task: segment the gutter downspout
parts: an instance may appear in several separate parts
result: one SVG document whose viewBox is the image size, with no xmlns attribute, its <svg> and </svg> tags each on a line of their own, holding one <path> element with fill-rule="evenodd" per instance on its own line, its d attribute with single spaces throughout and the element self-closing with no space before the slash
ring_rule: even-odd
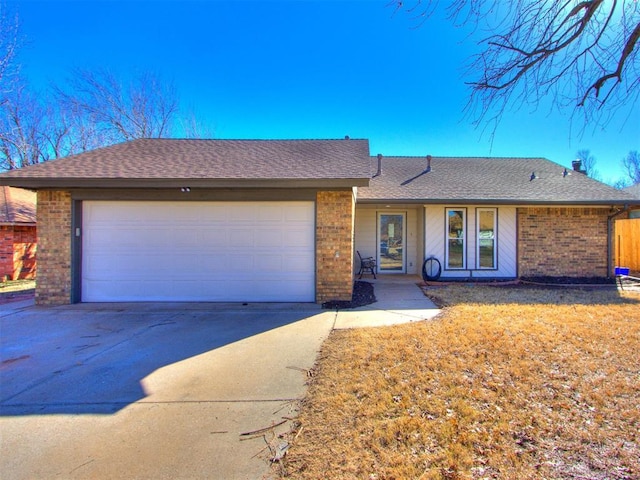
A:
<svg viewBox="0 0 640 480">
<path fill-rule="evenodd" d="M 625 204 L 622 210 L 620 210 L 612 214 L 607 216 L 607 279 L 611 278 L 613 258 L 613 220 L 618 216 L 629 211 L 630 209 L 629 205 Z"/>
</svg>

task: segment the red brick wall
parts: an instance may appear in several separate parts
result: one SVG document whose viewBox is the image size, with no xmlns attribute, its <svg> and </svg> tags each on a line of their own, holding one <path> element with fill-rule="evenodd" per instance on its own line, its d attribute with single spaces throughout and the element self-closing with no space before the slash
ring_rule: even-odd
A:
<svg viewBox="0 0 640 480">
<path fill-rule="evenodd" d="M 52 305 L 69 304 L 71 300 L 71 198 L 70 192 L 62 191 L 38 191 L 37 205 L 38 225 L 38 264 L 39 268 L 36 286 L 36 303 L 40 305 Z"/>
<path fill-rule="evenodd" d="M 31 226 L 7 225 L 5 226 L 0 226 L 0 280 L 6 280 L 29 279 L 35 278 L 36 268 L 36 226 Z"/>
<path fill-rule="evenodd" d="M 5 281 L 13 278 L 13 226 L 4 225 L 0 227 L 0 280 Z"/>
<path fill-rule="evenodd" d="M 523 277 L 536 276 L 607 277 L 607 219 L 609 211 L 605 208 L 566 208 L 527 207 L 518 209 L 518 276 Z"/>
<path fill-rule="evenodd" d="M 316 207 L 316 301 L 320 303 L 332 300 L 351 300 L 353 289 L 353 252 L 354 230 L 354 215 L 355 205 L 352 191 L 326 191 L 317 193 Z"/>
</svg>

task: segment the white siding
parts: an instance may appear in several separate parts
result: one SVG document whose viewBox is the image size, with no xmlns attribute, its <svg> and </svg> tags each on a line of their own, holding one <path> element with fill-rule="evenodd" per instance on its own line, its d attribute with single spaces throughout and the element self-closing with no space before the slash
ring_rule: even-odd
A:
<svg viewBox="0 0 640 480">
<path fill-rule="evenodd" d="M 375 208 L 362 208 L 356 205 L 355 230 L 355 249 L 364 257 L 376 257 L 376 239 L 377 217 Z M 354 251 L 354 273 L 357 274 L 360 267 L 359 258 Z"/>
<path fill-rule="evenodd" d="M 467 268 L 463 270 L 445 270 L 445 209 L 452 205 L 430 205 L 425 207 L 425 244 L 424 248 L 425 258 L 435 256 L 442 265 L 442 278 L 476 277 L 481 278 L 511 278 L 516 277 L 516 208 L 511 206 L 503 207 L 497 207 L 498 217 L 497 242 L 498 253 L 497 258 L 498 265 L 496 270 L 482 270 L 476 269 L 476 209 L 491 207 L 474 205 L 456 206 L 454 208 L 466 208 L 466 242 Z"/>
</svg>

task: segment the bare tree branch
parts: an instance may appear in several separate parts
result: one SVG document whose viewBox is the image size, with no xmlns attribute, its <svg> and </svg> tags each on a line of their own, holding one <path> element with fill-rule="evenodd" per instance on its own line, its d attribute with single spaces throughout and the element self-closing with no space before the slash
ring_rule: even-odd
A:
<svg viewBox="0 0 640 480">
<path fill-rule="evenodd" d="M 178 110 L 177 96 L 173 84 L 165 85 L 152 73 L 144 73 L 137 76 L 126 86 L 107 70 L 92 71 L 84 70 L 76 70 L 66 89 L 57 88 L 57 97 L 67 110 L 86 117 L 89 123 L 95 124 L 105 137 L 111 138 L 113 142 L 130 140 L 138 138 L 165 137 L 170 135 Z"/>
<path fill-rule="evenodd" d="M 0 131 L 4 132 L 0 136 L 0 167 L 7 169 L 14 169 L 41 162 L 49 158 L 43 135 L 45 119 L 46 114 L 37 98 L 28 91 L 24 85 L 19 85 L 10 95 L 0 111 Z"/>
<path fill-rule="evenodd" d="M 590 150 L 586 149 L 581 149 L 576 154 L 576 159 L 581 162 L 582 171 L 588 176 L 597 180 L 601 180 L 600 172 L 596 168 L 596 161 L 595 156 L 591 155 Z"/>
<path fill-rule="evenodd" d="M 518 109 L 525 105 L 537 108 L 544 99 L 550 99 L 553 107 L 570 108 L 582 114 L 585 124 L 605 124 L 619 111 L 632 110 L 640 95 L 640 70 L 638 48 L 640 41 L 640 3 L 636 0 L 515 0 L 509 3 L 492 0 L 448 0 L 448 15 L 457 25 L 464 24 L 493 33 L 478 42 L 484 49 L 471 60 L 467 73 L 471 94 L 466 110 L 476 125 L 486 122 L 496 126 L 508 106 Z M 433 2 L 423 7 L 421 2 L 405 3 L 398 1 L 391 3 L 398 9 L 414 12 L 420 8 L 429 17 L 435 9 Z"/>
<path fill-rule="evenodd" d="M 3 106 L 7 101 L 7 95 L 13 90 L 15 81 L 18 71 L 18 67 L 15 62 L 19 41 L 18 37 L 19 27 L 19 20 L 17 14 L 12 14 L 8 11 L 6 1 L 0 1 L 0 106 Z"/>
</svg>

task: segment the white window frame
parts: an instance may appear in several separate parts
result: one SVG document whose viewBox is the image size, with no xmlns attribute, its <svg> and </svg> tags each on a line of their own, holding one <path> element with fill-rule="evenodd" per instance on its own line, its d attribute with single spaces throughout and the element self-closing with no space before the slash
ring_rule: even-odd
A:
<svg viewBox="0 0 640 480">
<path fill-rule="evenodd" d="M 476 208 L 476 268 L 479 270 L 498 270 L 498 265 L 498 208 Z M 493 212 L 493 264 L 491 267 L 481 266 L 480 248 L 482 240 L 480 236 L 480 216 L 482 212 Z"/>
<path fill-rule="evenodd" d="M 467 209 L 462 207 L 451 207 L 445 209 L 445 270 L 466 270 L 467 266 Z M 449 249 L 450 240 L 455 240 L 462 241 L 462 266 L 458 267 L 454 267 L 450 266 L 449 255 L 450 254 Z M 450 213 L 451 211 L 462 212 L 462 227 L 461 236 L 454 237 L 450 236 L 450 223 L 449 225 Z"/>
</svg>

